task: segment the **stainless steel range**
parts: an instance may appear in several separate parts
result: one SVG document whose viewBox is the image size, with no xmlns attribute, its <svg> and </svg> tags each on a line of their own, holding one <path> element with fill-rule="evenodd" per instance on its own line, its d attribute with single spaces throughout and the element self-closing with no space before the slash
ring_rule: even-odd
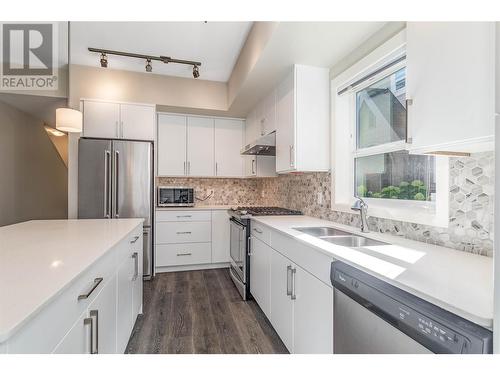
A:
<svg viewBox="0 0 500 375">
<path fill-rule="evenodd" d="M 233 208 L 229 210 L 231 228 L 230 235 L 230 254 L 231 258 L 230 275 L 237 288 L 244 300 L 248 299 L 250 295 L 250 248 L 251 218 L 257 216 L 271 216 L 294 215 L 302 215 L 302 211 L 293 210 L 277 207 L 256 207 L 250 206 L 248 207 L 241 207 Z"/>
</svg>

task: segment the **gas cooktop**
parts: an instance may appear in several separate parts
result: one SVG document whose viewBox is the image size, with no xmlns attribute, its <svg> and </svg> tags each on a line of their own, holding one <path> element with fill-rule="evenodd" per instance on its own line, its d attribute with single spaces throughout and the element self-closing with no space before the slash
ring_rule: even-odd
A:
<svg viewBox="0 0 500 375">
<path fill-rule="evenodd" d="M 260 207 L 250 206 L 246 207 L 244 206 L 231 209 L 233 212 L 239 215 L 246 216 L 244 215 L 253 216 L 265 216 L 288 215 L 302 215 L 302 212 L 297 210 L 292 210 L 284 208 L 278 207 L 270 207 L 266 206 Z"/>
</svg>

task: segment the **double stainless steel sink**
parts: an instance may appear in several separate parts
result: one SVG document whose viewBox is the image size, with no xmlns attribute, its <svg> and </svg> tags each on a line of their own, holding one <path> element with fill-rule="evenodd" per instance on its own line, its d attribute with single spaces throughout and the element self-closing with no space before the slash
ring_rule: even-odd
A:
<svg viewBox="0 0 500 375">
<path fill-rule="evenodd" d="M 297 227 L 293 229 L 320 239 L 337 245 L 342 246 L 353 248 L 357 248 L 371 246 L 375 246 L 388 245 L 387 243 L 352 234 L 335 228 L 329 227 Z"/>
</svg>

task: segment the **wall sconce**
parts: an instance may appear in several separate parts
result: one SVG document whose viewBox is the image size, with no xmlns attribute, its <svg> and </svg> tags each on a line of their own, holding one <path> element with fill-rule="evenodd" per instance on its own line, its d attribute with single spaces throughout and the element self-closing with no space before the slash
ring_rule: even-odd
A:
<svg viewBox="0 0 500 375">
<path fill-rule="evenodd" d="M 81 112 L 73 109 L 67 108 L 57 108 L 56 111 L 56 129 L 61 131 L 68 132 L 82 132 L 82 123 L 83 117 Z"/>
</svg>

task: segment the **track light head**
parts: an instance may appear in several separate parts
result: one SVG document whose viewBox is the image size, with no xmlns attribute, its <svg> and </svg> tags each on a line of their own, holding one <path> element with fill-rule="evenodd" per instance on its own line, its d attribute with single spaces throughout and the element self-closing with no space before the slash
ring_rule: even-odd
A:
<svg viewBox="0 0 500 375">
<path fill-rule="evenodd" d="M 193 73 L 192 73 L 194 78 L 196 79 L 197 78 L 200 76 L 199 69 L 197 65 L 193 65 Z"/>
<path fill-rule="evenodd" d="M 147 63 L 145 68 L 146 72 L 152 72 L 152 70 L 151 59 L 147 59 L 146 61 Z"/>
<path fill-rule="evenodd" d="M 101 67 L 106 68 L 108 67 L 108 63 L 106 54 L 105 53 L 101 53 L 100 62 Z"/>
</svg>

